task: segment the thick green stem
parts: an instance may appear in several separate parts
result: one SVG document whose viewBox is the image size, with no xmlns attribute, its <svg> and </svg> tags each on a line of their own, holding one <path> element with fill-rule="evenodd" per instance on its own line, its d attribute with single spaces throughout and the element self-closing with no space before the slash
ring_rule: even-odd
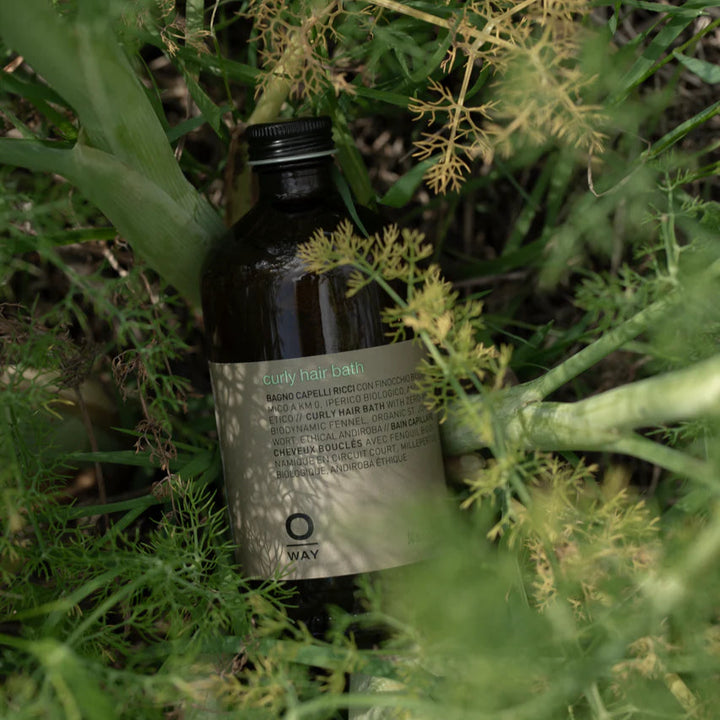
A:
<svg viewBox="0 0 720 720">
<path fill-rule="evenodd" d="M 549 426 L 566 426 L 575 430 L 568 438 L 587 438 L 586 442 L 595 437 L 601 437 L 608 432 L 621 433 L 639 428 L 656 426 L 701 417 L 720 414 L 720 356 L 715 356 L 690 367 L 621 386 L 574 403 L 537 403 L 522 409 L 520 415 L 525 418 L 532 418 L 542 425 L 546 424 L 545 418 L 557 418 Z M 543 436 L 536 430 L 532 430 L 538 440 Z"/>
<path fill-rule="evenodd" d="M 287 99 L 297 76 L 304 62 L 304 53 L 303 44 L 305 29 L 301 27 L 296 29 L 290 33 L 287 45 L 280 60 L 272 71 L 270 76 L 247 122 L 248 125 L 272 121 L 276 120 L 284 103 Z M 325 5 L 330 5 L 326 1 Z"/>
<path fill-rule="evenodd" d="M 720 491 L 720 479 L 713 465 L 682 452 L 635 434 L 631 434 L 620 438 L 606 447 L 605 451 L 628 455 L 643 460 L 663 468 L 682 477 L 689 477 L 707 486 L 715 492 Z"/>
<path fill-rule="evenodd" d="M 204 256 L 213 237 L 222 227 L 219 217 L 212 222 L 198 215 L 193 205 L 176 201 L 143 174 L 126 165 L 110 154 L 77 144 L 73 149 L 48 148 L 34 141 L 0 139 L 0 160 L 25 167 L 38 172 L 58 172 L 79 188 L 85 196 L 102 210 L 118 231 L 132 243 L 135 251 L 168 282 L 192 302 L 199 301 L 199 275 Z"/>
<path fill-rule="evenodd" d="M 126 164 L 142 173 L 178 202 L 191 202 L 200 214 L 213 213 L 208 203 L 201 198 L 186 179 L 177 163 L 163 128 L 139 79 L 128 62 L 123 49 L 114 34 L 107 13 L 80 14 L 72 19 L 65 18 L 44 0 L 28 0 L 18 4 L 9 0 L 0 0 L 0 33 L 7 46 L 18 52 L 74 109 L 81 123 L 86 144 L 113 155 Z"/>
<path fill-rule="evenodd" d="M 681 286 L 677 286 L 668 296 L 650 305 L 610 331 L 603 333 L 600 338 L 543 375 L 514 389 L 515 401 L 521 404 L 543 401 L 550 394 L 595 365 L 611 353 L 621 348 L 647 330 L 684 297 Z M 720 261 L 713 262 L 696 282 L 703 282 L 707 279 L 717 278 L 720 273 Z"/>
<path fill-rule="evenodd" d="M 197 302 L 199 294 L 199 269 L 211 239 L 224 230 L 219 216 L 206 199 L 184 178 L 163 128 L 141 84 L 129 64 L 103 13 L 81 13 L 69 20 L 43 0 L 29 0 L 20 4 L 5 0 L 0 0 L 0 32 L 6 44 L 18 52 L 73 106 L 82 126 L 81 138 L 71 150 L 34 141 L 0 140 L 0 162 L 62 175 L 79 188 L 90 201 L 97 205 L 142 258 L 191 302 Z"/>
<path fill-rule="evenodd" d="M 645 331 L 667 311 L 673 301 L 672 299 L 663 299 L 652 304 L 615 328 L 605 333 L 598 339 L 537 379 L 523 384 L 524 402 L 536 402 L 545 398 L 568 382 L 594 366 L 601 360 L 622 347 Z"/>
<path fill-rule="evenodd" d="M 253 111 L 246 122 L 250 125 L 275 121 L 278 117 L 282 107 L 289 95 L 293 84 L 292 78 L 300 71 L 303 61 L 302 43 L 303 29 L 297 29 L 289 35 L 288 44 L 279 63 L 275 67 L 260 96 Z M 242 168 L 232 180 L 232 189 L 227 193 L 225 212 L 225 224 L 230 227 L 252 207 L 252 193 L 251 168 L 244 162 Z M 236 152 L 240 155 L 246 152 L 245 144 L 241 142 Z"/>
<path fill-rule="evenodd" d="M 503 421 L 508 442 L 528 450 L 558 451 L 562 450 L 618 452 L 636 456 L 676 472 L 712 482 L 712 469 L 703 462 L 634 434 L 634 430 L 703 417 L 720 415 L 720 355 L 688 368 L 629 384 L 574 403 L 537 402 L 526 404 L 518 401 L 526 398 L 522 386 L 510 389 L 498 395 L 494 401 L 494 410 Z M 491 439 L 482 437 L 479 430 L 460 418 L 468 418 L 467 412 L 459 412 L 450 416 L 442 428 L 444 446 L 449 454 L 463 454 L 487 445 Z M 484 396 L 472 397 L 478 414 L 488 400 Z"/>
<path fill-rule="evenodd" d="M 279 61 L 272 70 L 262 89 L 254 109 L 248 118 L 246 124 L 251 125 L 275 121 L 278 117 L 283 105 L 287 101 L 295 81 L 305 64 L 306 40 L 310 25 L 317 17 L 321 17 L 335 4 L 336 0 L 315 0 L 312 5 L 312 17 L 308 17 L 303 25 L 294 29 L 289 33 L 286 46 Z M 225 221 L 228 226 L 233 224 L 251 208 L 251 170 L 246 164 L 239 174 L 233 179 L 232 189 L 227 195 Z"/>
</svg>

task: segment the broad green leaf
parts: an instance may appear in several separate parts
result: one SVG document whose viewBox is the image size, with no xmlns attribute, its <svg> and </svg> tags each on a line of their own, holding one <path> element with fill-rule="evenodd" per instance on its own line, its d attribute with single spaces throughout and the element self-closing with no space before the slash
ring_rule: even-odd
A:
<svg viewBox="0 0 720 720">
<path fill-rule="evenodd" d="M 218 215 L 209 222 L 202 222 L 201 196 L 196 193 L 193 202 L 179 203 L 146 177 L 104 153 L 90 148 L 76 147 L 74 168 L 69 178 L 93 202 L 101 209 L 140 255 L 169 283 L 191 300 L 197 300 L 199 296 L 199 282 L 202 263 L 213 237 L 225 229 Z"/>
<path fill-rule="evenodd" d="M 202 34 L 204 27 L 204 10 L 205 4 L 203 0 L 186 0 L 185 7 L 186 29 L 186 40 L 192 41 L 193 38 L 197 38 Z"/>
<path fill-rule="evenodd" d="M 39 172 L 56 172 L 61 175 L 70 170 L 71 164 L 71 148 L 61 146 L 56 143 L 10 138 L 0 138 L 0 164 L 18 166 Z"/>
</svg>

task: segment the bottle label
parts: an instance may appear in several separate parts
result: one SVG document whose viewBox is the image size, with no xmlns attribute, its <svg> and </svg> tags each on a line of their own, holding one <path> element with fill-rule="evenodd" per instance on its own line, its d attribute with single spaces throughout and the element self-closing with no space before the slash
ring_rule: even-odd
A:
<svg viewBox="0 0 720 720">
<path fill-rule="evenodd" d="M 444 475 L 437 422 L 416 390 L 417 366 L 424 352 L 416 342 L 407 342 L 327 355 L 249 363 L 210 363 L 230 519 L 244 570 L 251 577 L 270 577 L 279 572 L 286 579 L 309 579 L 380 570 L 416 561 L 428 555 L 432 541 L 430 529 L 413 510 L 413 505 L 441 500 L 444 496 Z"/>
</svg>

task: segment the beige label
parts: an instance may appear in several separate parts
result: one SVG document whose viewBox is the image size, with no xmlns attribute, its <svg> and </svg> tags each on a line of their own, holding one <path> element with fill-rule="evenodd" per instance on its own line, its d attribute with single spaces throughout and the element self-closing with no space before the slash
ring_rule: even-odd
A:
<svg viewBox="0 0 720 720">
<path fill-rule="evenodd" d="M 443 498 L 444 478 L 437 422 L 414 390 L 422 347 L 411 341 L 338 354 L 252 363 L 210 363 L 227 495 L 233 529 L 245 572 L 252 577 L 270 577 L 279 571 L 286 579 L 308 579 L 379 570 L 425 558 L 431 538 L 427 528 L 414 518 L 413 505 Z"/>
</svg>

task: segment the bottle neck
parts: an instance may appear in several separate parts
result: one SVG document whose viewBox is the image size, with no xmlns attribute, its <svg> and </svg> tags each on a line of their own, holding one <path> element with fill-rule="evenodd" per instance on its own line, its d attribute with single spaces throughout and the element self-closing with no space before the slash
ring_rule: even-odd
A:
<svg viewBox="0 0 720 720">
<path fill-rule="evenodd" d="M 330 156 L 288 163 L 279 163 L 272 165 L 260 166 L 255 169 L 258 177 L 258 183 L 261 198 L 277 201 L 292 201 L 309 199 L 335 193 L 335 187 L 332 177 L 333 162 Z"/>
</svg>

